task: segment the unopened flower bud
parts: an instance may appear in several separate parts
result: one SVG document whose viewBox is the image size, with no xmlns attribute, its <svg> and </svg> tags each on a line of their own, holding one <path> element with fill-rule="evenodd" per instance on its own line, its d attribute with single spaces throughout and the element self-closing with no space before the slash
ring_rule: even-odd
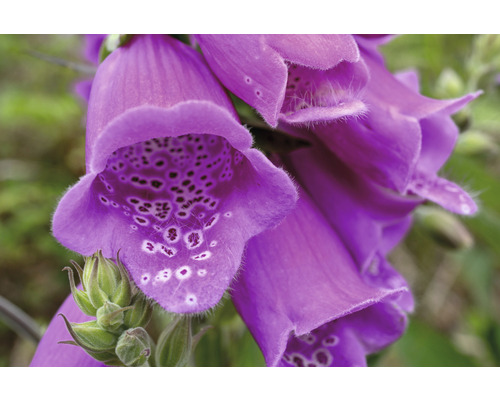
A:
<svg viewBox="0 0 500 400">
<path fill-rule="evenodd" d="M 115 263 L 111 260 L 103 257 L 102 252 L 98 251 L 94 256 L 86 258 L 83 273 L 83 284 L 86 289 L 88 297 L 93 306 L 97 309 L 101 307 L 108 301 L 112 302 L 123 307 L 129 305 L 131 294 L 131 287 L 127 273 L 119 260 Z"/>
<path fill-rule="evenodd" d="M 429 234 L 436 242 L 445 247 L 455 250 L 470 248 L 474 243 L 473 238 L 464 225 L 460 222 L 458 218 L 451 214 L 439 208 L 431 206 L 421 206 L 417 209 L 416 216 L 416 220 Z"/>
<path fill-rule="evenodd" d="M 127 327 L 131 328 L 140 327 L 145 327 L 149 322 L 151 318 L 152 314 L 152 304 L 141 292 L 137 292 L 134 296 L 131 302 L 131 309 L 126 311 L 124 315 L 124 323 Z"/>
<path fill-rule="evenodd" d="M 191 326 L 191 318 L 186 316 L 180 316 L 170 324 L 162 334 L 158 340 L 155 356 L 157 366 L 164 367 L 181 367 L 186 366 L 193 351 L 193 342 Z"/>
<path fill-rule="evenodd" d="M 441 73 L 437 80 L 436 85 L 436 91 L 439 96 L 443 98 L 449 98 L 458 97 L 462 95 L 465 91 L 465 85 L 461 77 L 452 69 L 446 67 Z"/>
<path fill-rule="evenodd" d="M 467 131 L 459 135 L 455 149 L 455 152 L 459 154 L 470 155 L 476 155 L 488 153 L 492 153 L 498 150 L 498 146 L 492 139 L 489 135 L 479 131 Z"/>
<path fill-rule="evenodd" d="M 106 302 L 103 306 L 98 309 L 96 313 L 97 321 L 98 325 L 102 328 L 108 331 L 113 332 L 117 332 L 123 324 L 124 318 L 124 314 L 125 310 L 117 304 Z"/>
<path fill-rule="evenodd" d="M 100 353 L 114 351 L 114 348 L 117 342 L 117 337 L 111 333 L 101 328 L 95 320 L 83 323 L 70 323 L 63 314 L 58 314 L 63 317 L 69 332 L 77 344 L 86 350 L 92 352 Z"/>
<path fill-rule="evenodd" d="M 122 363 L 126 366 L 132 367 L 145 366 L 152 352 L 152 342 L 147 332 L 142 327 L 130 329 L 122 333 L 116 346 L 116 354 Z"/>
</svg>

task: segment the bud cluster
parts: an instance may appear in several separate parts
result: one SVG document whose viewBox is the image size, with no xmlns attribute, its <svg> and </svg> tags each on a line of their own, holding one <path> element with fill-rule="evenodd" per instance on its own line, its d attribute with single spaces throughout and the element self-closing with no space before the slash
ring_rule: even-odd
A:
<svg viewBox="0 0 500 400">
<path fill-rule="evenodd" d="M 85 314 L 97 319 L 82 323 L 71 323 L 61 314 L 74 341 L 62 342 L 79 346 L 95 359 L 111 366 L 186 366 L 197 343 L 204 331 L 192 338 L 191 318 L 187 316 L 176 316 L 160 335 L 157 346 L 145 329 L 152 317 L 153 305 L 135 286 L 130 280 L 127 272 L 117 255 L 116 262 L 105 258 L 100 251 L 94 255 L 86 258 L 83 269 L 75 261 L 71 262 L 78 274 L 83 290 L 78 289 L 75 283 L 74 272 L 69 266 L 64 268 L 68 273 L 71 290 L 74 301 Z"/>
</svg>

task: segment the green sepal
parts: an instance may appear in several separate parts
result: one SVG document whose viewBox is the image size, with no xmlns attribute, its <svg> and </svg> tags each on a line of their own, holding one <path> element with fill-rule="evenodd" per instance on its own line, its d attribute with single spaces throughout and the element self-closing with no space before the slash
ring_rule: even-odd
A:
<svg viewBox="0 0 500 400">
<path fill-rule="evenodd" d="M 132 309 L 125 312 L 124 317 L 124 324 L 129 328 L 141 327 L 145 327 L 149 322 L 152 315 L 153 307 L 150 301 L 140 292 L 139 292 L 134 295 L 131 303 Z"/>
<path fill-rule="evenodd" d="M 123 308 L 116 304 L 108 302 L 106 302 L 103 306 L 98 309 L 96 313 L 97 321 L 98 325 L 105 330 L 115 333 L 123 331 L 120 328 L 122 327 L 124 319 L 124 312 L 133 307 Z"/>
<path fill-rule="evenodd" d="M 151 338 L 144 328 L 138 327 L 123 332 L 119 339 L 115 350 L 118 357 L 123 364 L 130 367 L 149 366 L 148 362 L 153 350 L 153 346 Z"/>
<path fill-rule="evenodd" d="M 193 348 L 193 343 L 191 327 L 191 318 L 188 316 L 179 316 L 169 325 L 166 328 L 159 337 L 155 355 L 155 359 L 157 367 L 185 367 L 189 361 Z"/>
<path fill-rule="evenodd" d="M 120 272 L 117 266 L 109 259 L 104 258 L 100 249 L 97 253 L 97 277 L 99 285 L 101 289 L 110 298 L 115 292 L 118 286 L 121 276 Z"/>
<path fill-rule="evenodd" d="M 70 262 L 76 270 L 78 274 L 80 282 L 82 283 L 83 290 L 86 291 L 86 288 L 83 277 L 83 270 L 81 266 L 76 262 L 74 260 L 70 260 Z"/>
<path fill-rule="evenodd" d="M 89 280 L 87 286 L 87 292 L 89 299 L 95 308 L 97 309 L 103 306 L 109 299 L 109 295 L 105 291 L 101 289 L 99 282 L 99 262 L 97 258 L 90 272 Z"/>
<path fill-rule="evenodd" d="M 82 312 L 90 316 L 95 316 L 97 310 L 90 301 L 86 293 L 76 288 L 73 270 L 69 267 L 65 267 L 62 271 L 68 271 L 68 274 L 70 285 L 72 295 L 75 302 Z"/>
<path fill-rule="evenodd" d="M 117 337 L 113 334 L 102 329 L 95 320 L 82 323 L 70 323 L 63 314 L 58 314 L 63 317 L 67 328 L 73 338 L 78 345 L 87 351 L 99 353 L 113 351 L 117 342 Z"/>
<path fill-rule="evenodd" d="M 120 276 L 120 280 L 114 293 L 112 294 L 111 299 L 112 302 L 121 306 L 122 307 L 126 307 L 131 303 L 132 293 L 132 289 L 127 271 L 121 262 L 119 258 L 119 254 L 117 254 L 116 265 L 119 271 Z"/>
</svg>

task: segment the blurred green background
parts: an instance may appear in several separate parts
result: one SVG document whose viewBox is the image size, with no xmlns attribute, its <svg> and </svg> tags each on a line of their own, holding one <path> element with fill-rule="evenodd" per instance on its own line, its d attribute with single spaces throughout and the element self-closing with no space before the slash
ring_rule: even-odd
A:
<svg viewBox="0 0 500 400">
<path fill-rule="evenodd" d="M 450 99 L 481 88 L 483 95 L 454 117 L 462 132 L 456 150 L 441 174 L 477 193 L 481 211 L 473 218 L 455 218 L 437 233 L 434 221 L 419 216 L 407 238 L 391 255 L 391 260 L 409 281 L 416 297 L 417 307 L 406 333 L 401 340 L 379 354 L 370 357 L 369 364 L 376 366 L 500 366 L 500 89 L 497 77 L 500 72 L 500 37 L 463 35 L 410 35 L 398 37 L 382 48 L 391 71 L 415 68 L 420 73 L 422 93 L 432 97 Z M 84 64 L 82 57 L 82 37 L 60 35 L 44 36 L 0 35 L 0 295 L 15 304 L 45 327 L 69 291 L 66 273 L 60 271 L 72 258 L 81 262 L 80 257 L 59 245 L 50 234 L 50 218 L 59 198 L 84 172 L 84 131 L 85 104 L 73 92 L 74 83 L 85 78 L 82 72 L 47 60 L 47 56 L 69 62 Z M 201 341 L 196 356 L 197 365 L 247 366 L 263 365 L 263 359 L 251 336 L 228 300 L 207 318 L 214 326 Z M 0 366 L 24 366 L 29 364 L 35 347 L 0 319 Z"/>
</svg>

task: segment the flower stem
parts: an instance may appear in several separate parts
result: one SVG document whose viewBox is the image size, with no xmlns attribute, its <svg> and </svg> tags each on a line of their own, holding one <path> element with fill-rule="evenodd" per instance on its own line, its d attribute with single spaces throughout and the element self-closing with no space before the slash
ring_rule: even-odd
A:
<svg viewBox="0 0 500 400">
<path fill-rule="evenodd" d="M 40 340 L 42 336 L 41 328 L 39 326 L 33 319 L 18 307 L 0 295 L 0 317 L 7 325 L 21 336 L 37 344 Z"/>
</svg>

